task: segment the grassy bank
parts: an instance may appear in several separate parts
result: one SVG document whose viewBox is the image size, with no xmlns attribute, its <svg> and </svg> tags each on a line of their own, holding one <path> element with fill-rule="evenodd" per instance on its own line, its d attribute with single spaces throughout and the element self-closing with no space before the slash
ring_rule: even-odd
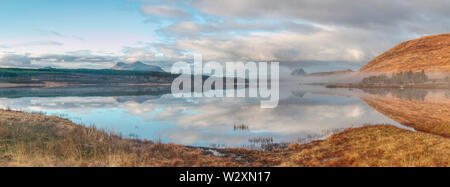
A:
<svg viewBox="0 0 450 187">
<path fill-rule="evenodd" d="M 86 128 L 61 118 L 14 111 L 0 110 L 0 166 L 450 166 L 450 139 L 440 136 L 410 131 L 387 125 L 380 125 L 351 129 L 334 135 L 323 141 L 316 141 L 306 144 L 293 144 L 285 149 L 277 149 L 269 152 L 241 149 L 218 149 L 218 151 L 226 156 L 218 157 L 203 149 L 186 147 L 172 144 L 164 144 L 132 139 L 127 139 L 92 128 Z"/>
<path fill-rule="evenodd" d="M 450 166 L 450 139 L 439 136 L 405 130 L 386 125 L 381 125 L 377 126 L 370 126 L 346 130 L 323 141 L 319 141 L 303 145 L 292 145 L 291 148 L 292 153 L 287 161 L 282 163 L 282 165 L 289 166 L 353 166 L 357 167 L 376 166 L 398 166 L 405 167 L 428 166 Z"/>
<path fill-rule="evenodd" d="M 202 150 L 189 148 L 177 145 L 156 143 L 148 141 L 125 139 L 115 135 L 93 128 L 87 128 L 73 123 L 68 120 L 57 117 L 44 116 L 40 114 L 30 114 L 21 112 L 0 110 L 0 165 L 3 166 L 236 166 L 238 163 L 226 158 L 220 158 L 205 154 Z"/>
</svg>

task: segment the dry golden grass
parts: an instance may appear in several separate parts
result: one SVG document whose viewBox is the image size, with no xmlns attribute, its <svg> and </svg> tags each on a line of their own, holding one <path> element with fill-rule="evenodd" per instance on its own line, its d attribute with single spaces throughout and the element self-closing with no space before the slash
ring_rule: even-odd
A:
<svg viewBox="0 0 450 187">
<path fill-rule="evenodd" d="M 293 153 L 280 165 L 285 166 L 349 166 L 353 167 L 384 166 L 414 167 L 427 166 L 442 166 L 446 167 L 450 166 L 450 139 L 435 135 L 417 132 L 413 132 L 388 125 L 377 125 L 358 128 L 350 129 L 332 136 L 324 141 L 318 141 L 303 145 L 293 144 L 287 149 Z"/>
<path fill-rule="evenodd" d="M 189 148 L 178 145 L 157 143 L 131 139 L 125 139 L 94 128 L 88 128 L 72 123 L 71 121 L 59 118 L 21 112 L 0 110 L 0 166 L 237 166 L 239 163 L 229 158 L 215 157 L 206 153 L 200 149 Z"/>
<path fill-rule="evenodd" d="M 218 149 L 226 156 L 222 157 L 215 156 L 199 148 L 191 148 L 178 145 L 157 143 L 132 139 L 127 139 L 92 128 L 88 128 L 75 124 L 68 120 L 60 118 L 14 111 L 0 110 L 0 166 L 125 166 L 129 167 L 152 166 L 449 166 L 450 148 L 450 140 L 444 137 L 417 132 L 413 132 L 387 125 L 381 125 L 350 129 L 334 135 L 323 141 L 315 141 L 304 145 L 293 144 L 286 149 L 277 149 L 269 152 L 241 149 Z"/>
</svg>

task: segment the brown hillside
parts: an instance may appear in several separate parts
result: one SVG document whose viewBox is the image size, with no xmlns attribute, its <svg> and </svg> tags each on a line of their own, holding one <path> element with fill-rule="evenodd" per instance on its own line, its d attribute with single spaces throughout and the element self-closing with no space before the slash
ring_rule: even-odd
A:
<svg viewBox="0 0 450 187">
<path fill-rule="evenodd" d="M 410 71 L 421 71 L 422 69 L 428 72 L 433 72 L 437 71 L 450 72 L 450 34 L 442 34 L 436 35 L 428 36 L 402 43 L 398 45 L 374 59 L 366 65 L 360 69 L 360 72 L 389 72 Z"/>
</svg>

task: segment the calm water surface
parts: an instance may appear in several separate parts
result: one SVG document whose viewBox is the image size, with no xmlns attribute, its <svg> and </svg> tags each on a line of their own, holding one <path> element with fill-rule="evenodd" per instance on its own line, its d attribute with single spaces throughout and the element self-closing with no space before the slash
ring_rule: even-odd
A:
<svg viewBox="0 0 450 187">
<path fill-rule="evenodd" d="M 265 139 L 273 143 L 302 142 L 323 138 L 339 129 L 364 125 L 386 123 L 403 127 L 391 119 L 373 109 L 360 98 L 360 94 L 368 94 L 360 90 L 336 89 L 329 89 L 317 86 L 298 86 L 281 88 L 279 107 L 272 109 L 260 109 L 260 99 L 254 98 L 175 98 L 170 94 L 159 94 L 146 95 L 141 93 L 137 96 L 104 96 L 87 95 L 79 96 L 64 96 L 52 95 L 45 97 L 35 97 L 28 95 L 24 97 L 8 98 L 5 94 L 0 100 L 0 107 L 24 110 L 30 112 L 43 112 L 48 115 L 56 115 L 65 117 L 77 123 L 88 126 L 92 125 L 128 137 L 175 143 L 184 145 L 218 147 L 257 147 L 254 140 Z"/>
</svg>

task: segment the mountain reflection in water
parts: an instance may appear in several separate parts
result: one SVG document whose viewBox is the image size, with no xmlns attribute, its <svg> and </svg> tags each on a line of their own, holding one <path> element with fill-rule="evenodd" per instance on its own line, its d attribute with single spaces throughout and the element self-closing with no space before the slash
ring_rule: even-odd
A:
<svg viewBox="0 0 450 187">
<path fill-rule="evenodd" d="M 377 94 L 361 97 L 363 101 L 379 112 L 399 123 L 413 128 L 417 130 L 430 133 L 444 136 L 448 136 L 449 132 L 448 131 L 450 124 L 450 90 L 429 90 L 419 89 L 415 90 L 411 89 L 407 90 L 393 89 L 379 90 Z M 374 93 L 372 89 L 369 93 Z"/>
<path fill-rule="evenodd" d="M 417 122 L 441 123 L 450 121 L 450 101 L 447 92 L 443 91 L 368 90 L 348 89 L 329 89 L 318 86 L 281 86 L 280 97 L 279 107 L 272 109 L 260 109 L 260 100 L 256 98 L 175 98 L 170 95 L 170 87 L 157 87 L 103 88 L 99 89 L 91 88 L 65 89 L 61 90 L 32 88 L 0 89 L 0 107 L 43 112 L 49 115 L 61 115 L 68 118 L 77 123 L 91 125 L 117 133 L 127 137 L 139 138 L 194 146 L 259 148 L 262 144 L 269 143 L 305 142 L 323 138 L 342 129 L 361 126 L 367 124 L 377 124 L 386 123 L 405 128 L 403 125 L 421 130 L 410 123 Z M 88 90 L 97 90 L 92 93 Z"/>
</svg>

